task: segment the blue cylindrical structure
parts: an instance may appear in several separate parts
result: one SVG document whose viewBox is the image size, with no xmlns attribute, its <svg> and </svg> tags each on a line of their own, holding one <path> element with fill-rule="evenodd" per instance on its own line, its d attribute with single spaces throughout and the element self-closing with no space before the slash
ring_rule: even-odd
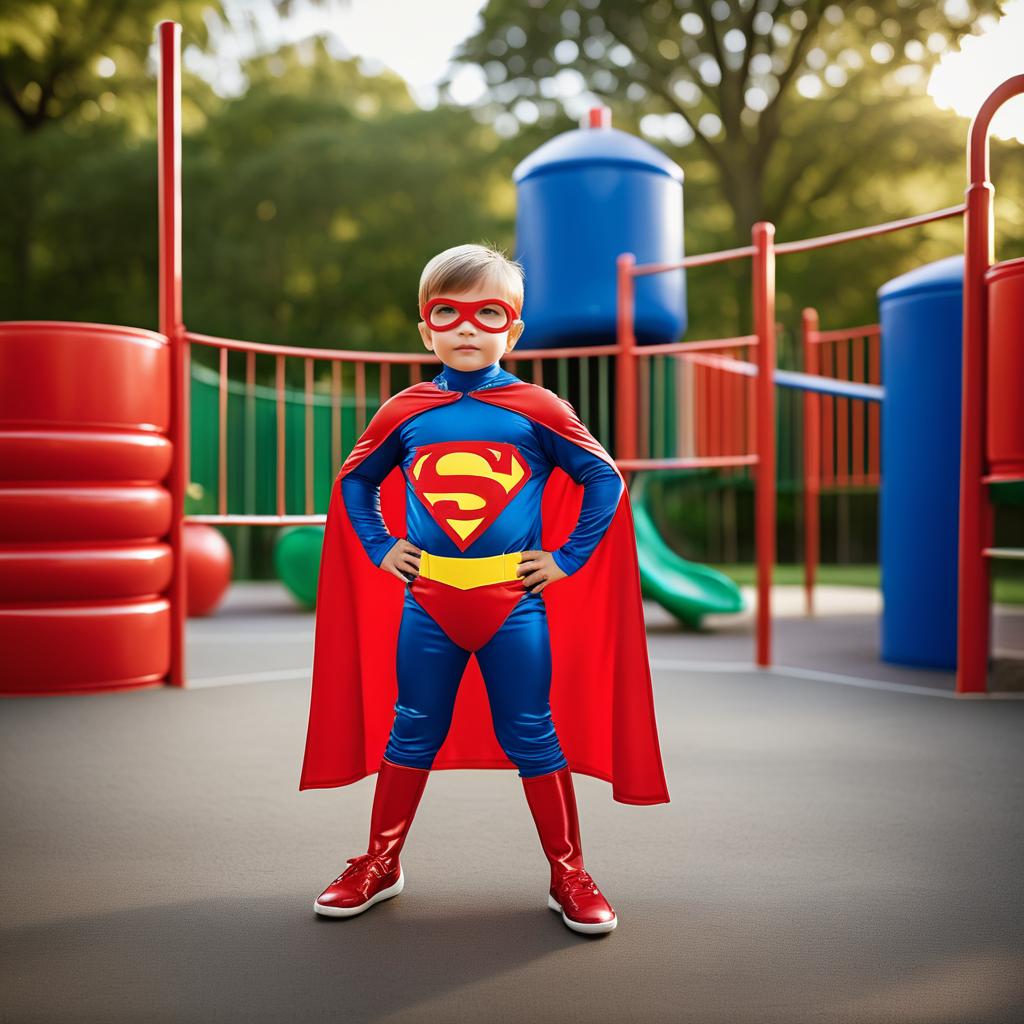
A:
<svg viewBox="0 0 1024 1024">
<path fill-rule="evenodd" d="M 880 565 L 884 606 L 881 627 L 881 658 L 888 662 L 955 670 L 957 646 L 957 570 L 961 409 L 963 255 L 940 260 L 894 278 L 878 289 L 885 393 L 881 429 Z"/>
<path fill-rule="evenodd" d="M 633 252 L 638 263 L 681 260 L 684 254 L 683 171 L 678 165 L 646 141 L 610 126 L 605 108 L 591 112 L 591 126 L 569 131 L 550 139 L 518 164 L 512 175 L 517 188 L 516 255 L 526 272 L 526 293 L 522 318 L 526 322 L 519 348 L 545 348 L 614 342 L 616 334 L 616 260 L 620 253 Z M 641 345 L 676 341 L 687 326 L 685 270 L 679 269 L 636 279 L 635 334 Z"/>
</svg>

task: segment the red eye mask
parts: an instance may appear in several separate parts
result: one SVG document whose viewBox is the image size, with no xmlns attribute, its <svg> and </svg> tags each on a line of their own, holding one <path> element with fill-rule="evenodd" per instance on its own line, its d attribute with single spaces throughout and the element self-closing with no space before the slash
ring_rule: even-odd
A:
<svg viewBox="0 0 1024 1024">
<path fill-rule="evenodd" d="M 426 303 L 421 312 L 423 318 L 434 331 L 451 331 L 466 319 L 482 330 L 491 333 L 500 333 L 508 329 L 513 321 L 518 318 L 518 312 L 508 303 L 498 298 L 470 301 L 463 301 L 440 296 L 433 298 Z"/>
</svg>

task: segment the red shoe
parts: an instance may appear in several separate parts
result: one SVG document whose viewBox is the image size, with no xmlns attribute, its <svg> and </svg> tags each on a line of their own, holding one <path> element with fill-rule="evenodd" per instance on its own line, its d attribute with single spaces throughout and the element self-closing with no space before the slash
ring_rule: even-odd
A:
<svg viewBox="0 0 1024 1024">
<path fill-rule="evenodd" d="M 429 770 L 399 765 L 382 758 L 378 772 L 371 817 L 368 853 L 348 859 L 349 866 L 314 901 L 314 910 L 317 914 L 336 917 L 346 917 L 360 914 L 376 903 L 399 894 L 404 889 L 404 875 L 401 868 L 399 856 L 425 786 Z"/>
<path fill-rule="evenodd" d="M 551 866 L 551 885 L 547 905 L 562 914 L 563 922 L 572 930 L 587 934 L 609 932 L 617 926 L 617 916 L 583 865 L 576 801 L 570 769 L 566 766 L 556 771 L 538 776 L 522 778 L 527 800 L 536 825 L 544 852 Z"/>
</svg>

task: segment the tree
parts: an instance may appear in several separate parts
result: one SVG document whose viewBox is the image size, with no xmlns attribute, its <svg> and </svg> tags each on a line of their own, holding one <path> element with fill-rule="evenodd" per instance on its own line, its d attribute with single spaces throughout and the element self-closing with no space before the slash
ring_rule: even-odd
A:
<svg viewBox="0 0 1024 1024">
<path fill-rule="evenodd" d="M 964 0 L 960 19 L 944 13 L 951 5 L 913 5 L 900 0 L 839 4 L 813 0 L 684 0 L 641 3 L 627 0 L 489 0 L 478 32 L 460 45 L 455 61 L 480 65 L 491 88 L 483 108 L 492 118 L 512 112 L 526 99 L 527 113 L 550 117 L 567 101 L 560 98 L 577 84 L 612 107 L 616 124 L 642 131 L 687 167 L 688 209 L 696 209 L 699 250 L 749 244 L 751 225 L 759 220 L 806 223 L 806 213 L 856 179 L 878 175 L 880 166 L 893 179 L 919 169 L 939 125 L 950 123 L 923 95 L 928 70 L 948 44 L 967 32 L 980 14 L 1000 10 L 998 1 Z M 699 216 L 715 204 L 693 205 L 692 184 L 709 186 L 726 202 L 730 216 L 725 224 Z M 739 323 L 748 323 L 745 276 L 740 286 Z M 455 70 L 442 85 L 447 91 Z"/>
<path fill-rule="evenodd" d="M 415 326 L 418 277 L 426 260 L 441 249 L 468 240 L 510 243 L 515 215 L 511 167 L 545 137 L 526 132 L 505 143 L 464 109 L 419 110 L 404 81 L 391 72 L 368 76 L 357 59 L 334 58 L 318 37 L 248 59 L 240 67 L 249 87 L 240 96 L 220 97 L 185 79 L 196 117 L 183 138 L 184 316 L 189 329 L 204 333 L 300 345 L 424 352 Z M 157 326 L 157 157 L 152 132 L 140 138 L 112 111 L 79 126 L 74 117 L 26 137 L 9 118 L 0 118 L 0 179 L 10 183 L 0 194 L 0 316 L 37 317 Z M 25 192 L 38 197 L 32 237 L 32 289 L 25 295 L 9 265 Z M 192 357 L 205 361 L 211 351 L 196 345 Z M 275 369 L 261 359 L 257 375 Z M 148 100 L 156 107 L 152 80 Z"/>
<path fill-rule="evenodd" d="M 18 146 L 17 158 L 10 162 L 11 266 L 15 307 L 8 312 L 15 317 L 31 306 L 33 285 L 32 257 L 38 213 L 54 168 L 48 157 L 62 148 L 36 139 L 47 126 L 70 124 L 81 130 L 100 118 L 124 120 L 137 135 L 143 135 L 156 124 L 154 69 L 147 64 L 158 21 L 171 18 L 179 22 L 188 45 L 205 50 L 211 45 L 211 20 L 226 18 L 224 6 L 216 0 L 62 0 L 58 3 L 35 0 L 6 0 L 0 10 L 0 129 L 10 145 Z M 208 85 L 184 73 L 195 96 L 211 96 Z M 287 14 L 294 0 L 273 0 L 274 8 Z M 183 121 L 189 116 L 187 93 L 183 87 Z M 4 119 L 14 123 L 21 139 L 11 136 Z"/>
<path fill-rule="evenodd" d="M 208 44 L 208 25 L 201 15 L 208 9 L 220 10 L 219 4 L 188 0 L 170 5 L 164 0 L 63 0 L 59 4 L 30 0 L 7 0 L 0 21 L 0 107 L 13 115 L 23 132 L 32 134 L 48 124 L 63 121 L 90 103 L 99 106 L 100 97 L 110 90 L 110 80 L 116 72 L 120 87 L 146 74 L 146 59 L 158 20 L 173 15 L 201 48 Z"/>
</svg>

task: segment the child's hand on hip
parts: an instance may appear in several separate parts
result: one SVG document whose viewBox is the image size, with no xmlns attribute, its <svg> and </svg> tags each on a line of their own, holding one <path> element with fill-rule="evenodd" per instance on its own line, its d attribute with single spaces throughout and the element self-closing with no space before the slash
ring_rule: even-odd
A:
<svg viewBox="0 0 1024 1024">
<path fill-rule="evenodd" d="M 525 588 L 534 593 L 538 593 L 544 590 L 549 584 L 567 576 L 558 566 L 550 552 L 542 550 L 527 550 L 522 552 L 522 558 L 516 569 L 516 573 L 523 578 Z"/>
<path fill-rule="evenodd" d="M 420 549 L 404 538 L 399 538 L 380 562 L 379 568 L 396 576 L 405 583 L 411 582 L 409 576 L 416 577 L 420 572 Z"/>
</svg>

